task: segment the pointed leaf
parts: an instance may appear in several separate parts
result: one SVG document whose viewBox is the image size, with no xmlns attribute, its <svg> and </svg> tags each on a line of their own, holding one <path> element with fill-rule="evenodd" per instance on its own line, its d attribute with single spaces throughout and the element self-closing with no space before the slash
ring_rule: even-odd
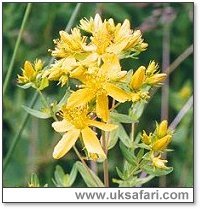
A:
<svg viewBox="0 0 200 209">
<path fill-rule="evenodd" d="M 129 112 L 130 117 L 134 120 L 138 120 L 141 116 L 143 112 L 145 106 L 145 102 L 136 102 L 138 103 L 134 103 L 130 109 Z"/>
<path fill-rule="evenodd" d="M 143 171 L 151 175 L 158 176 L 166 175 L 172 172 L 173 171 L 173 167 L 168 167 L 168 169 L 164 169 L 154 168 L 154 167 L 149 165 L 145 165 L 143 168 Z"/>
<path fill-rule="evenodd" d="M 123 143 L 125 145 L 128 147 L 132 147 L 133 145 L 133 144 L 130 138 L 126 132 L 124 128 L 121 124 L 119 124 L 118 131 L 118 135 L 120 139 Z"/>
<path fill-rule="evenodd" d="M 49 86 L 49 82 L 48 78 L 44 77 L 45 78 L 42 78 L 39 88 L 39 90 L 43 90 L 45 88 Z"/>
<path fill-rule="evenodd" d="M 30 114 L 38 118 L 45 119 L 49 118 L 52 116 L 48 113 L 39 111 L 28 107 L 24 105 L 21 106 L 26 110 L 24 111 L 26 111 Z"/>
<path fill-rule="evenodd" d="M 128 162 L 133 165 L 136 165 L 137 163 L 134 158 L 133 154 L 126 146 L 125 147 L 121 141 L 120 144 L 119 143 L 120 147 L 121 150 L 123 155 Z"/>
<path fill-rule="evenodd" d="M 133 123 L 138 122 L 129 116 L 124 114 L 122 114 L 115 112 L 111 112 L 110 115 L 111 119 L 116 122 L 125 123 Z"/>
<path fill-rule="evenodd" d="M 112 149 L 116 144 L 118 140 L 118 128 L 110 132 L 108 146 L 108 150 Z"/>
<path fill-rule="evenodd" d="M 32 85 L 32 83 L 27 83 L 23 85 L 17 85 L 19 88 L 26 89 L 30 88 Z"/>
<path fill-rule="evenodd" d="M 97 175 L 90 169 L 89 170 L 89 171 L 85 168 L 85 166 L 80 162 L 76 162 L 76 166 L 83 179 L 88 187 L 104 187 L 104 185 Z M 90 172 L 90 174 L 88 173 L 89 172 Z"/>
<path fill-rule="evenodd" d="M 144 149 L 142 147 L 137 154 L 137 158 L 139 162 L 140 161 L 144 155 Z"/>
<path fill-rule="evenodd" d="M 76 178 L 77 174 L 77 168 L 75 164 L 74 165 L 70 173 L 69 178 L 69 183 L 68 181 L 69 186 L 72 186 Z"/>
<path fill-rule="evenodd" d="M 55 181 L 57 185 L 57 186 L 62 187 L 63 186 L 63 182 L 65 174 L 61 166 L 57 165 L 56 168 L 55 172 L 54 173 Z"/>
<path fill-rule="evenodd" d="M 119 169 L 117 166 L 116 169 L 118 176 L 122 179 L 124 179 L 124 175 L 123 174 Z"/>
</svg>

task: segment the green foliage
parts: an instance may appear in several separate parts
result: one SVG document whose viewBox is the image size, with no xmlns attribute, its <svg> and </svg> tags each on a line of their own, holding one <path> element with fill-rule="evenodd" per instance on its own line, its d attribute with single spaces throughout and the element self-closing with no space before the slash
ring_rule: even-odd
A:
<svg viewBox="0 0 200 209">
<path fill-rule="evenodd" d="M 40 187 L 40 183 L 38 177 L 34 172 L 31 176 L 29 184 L 29 187 Z"/>
<path fill-rule="evenodd" d="M 71 187 L 73 184 L 76 178 L 77 174 L 77 169 L 75 165 L 73 167 L 70 173 L 71 174 L 65 174 L 65 172 L 63 170 L 61 166 L 57 165 L 56 168 L 56 169 L 54 173 L 54 178 L 56 179 L 52 179 L 52 180 L 56 187 Z"/>
<path fill-rule="evenodd" d="M 91 169 L 87 170 L 84 165 L 80 162 L 79 161 L 75 163 L 75 165 L 77 169 L 82 177 L 84 181 L 88 187 L 104 187 L 104 185 L 100 179 L 98 177 Z"/>
<path fill-rule="evenodd" d="M 21 107 L 23 107 L 25 111 L 26 111 L 30 114 L 38 118 L 45 119 L 52 117 L 51 116 L 49 113 L 36 110 L 35 110 L 24 105 Z"/>
<path fill-rule="evenodd" d="M 133 123 L 138 122 L 129 116 L 124 114 L 122 114 L 115 112 L 111 112 L 110 116 L 113 121 L 121 123 Z"/>
</svg>

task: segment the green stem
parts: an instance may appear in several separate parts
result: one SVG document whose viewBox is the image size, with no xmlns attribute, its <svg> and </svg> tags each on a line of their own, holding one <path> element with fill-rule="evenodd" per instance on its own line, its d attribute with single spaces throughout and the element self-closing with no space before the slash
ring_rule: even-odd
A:
<svg viewBox="0 0 200 209">
<path fill-rule="evenodd" d="M 13 67 L 17 53 L 17 51 L 18 51 L 22 36 L 27 20 L 30 13 L 32 4 L 30 3 L 28 3 L 26 9 L 23 19 L 19 33 L 19 35 L 18 35 L 14 50 L 9 66 L 5 79 L 3 86 L 3 96 L 4 96 L 10 79 Z"/>
<path fill-rule="evenodd" d="M 104 181 L 105 187 L 109 187 L 109 169 L 108 162 L 108 158 L 106 158 L 103 163 L 104 179 Z M 102 146 L 107 157 L 108 157 L 107 154 L 108 152 L 107 147 L 107 143 L 105 133 L 106 132 L 102 131 Z"/>
<path fill-rule="evenodd" d="M 3 171 L 4 173 L 6 169 L 8 164 L 10 161 L 11 156 L 14 151 L 15 147 L 16 147 L 17 143 L 18 142 L 23 130 L 24 129 L 29 117 L 29 115 L 26 111 L 24 117 L 19 127 L 20 127 L 13 140 L 6 156 L 3 165 Z M 71 17 L 67 25 L 66 30 L 67 31 L 69 31 L 71 26 L 72 26 L 78 14 L 81 4 L 82 3 L 77 3 L 77 5 L 71 16 Z M 38 97 L 38 93 L 36 91 L 33 97 L 33 98 L 33 99 L 31 103 L 30 107 L 33 107 Z M 8 82 L 10 77 L 6 76 L 5 82 Z M 56 120 L 58 120 L 57 119 L 54 114 L 53 118 Z M 7 70 L 11 72 L 13 63 L 10 68 L 11 68 L 11 70 Z M 3 84 L 5 85 L 4 89 L 6 89 L 7 84 Z M 53 61 L 53 57 L 50 62 L 51 64 Z M 27 4 L 30 5 L 31 5 L 31 3 Z M 19 47 L 14 47 L 17 48 Z M 7 79 L 8 81 L 6 81 Z M 16 52 L 15 53 L 16 55 Z M 13 61 L 14 63 L 14 60 Z"/>
<path fill-rule="evenodd" d="M 46 99 L 43 95 L 41 91 L 38 89 L 37 90 L 37 91 L 39 94 L 42 100 L 43 105 L 47 108 L 49 108 L 49 105 Z"/>
<path fill-rule="evenodd" d="M 72 15 L 71 16 L 69 21 L 65 29 L 66 32 L 69 32 L 73 25 L 79 12 L 82 5 L 82 3 L 77 3 L 77 4 L 74 10 Z"/>
<path fill-rule="evenodd" d="M 18 131 L 14 137 L 14 138 L 9 149 L 4 161 L 3 166 L 3 171 L 4 173 L 6 169 L 8 164 L 10 161 L 12 153 L 13 153 L 16 146 L 19 140 L 20 135 L 21 137 L 22 131 L 23 131 L 28 120 L 30 115 L 27 113 L 26 113 L 23 118 L 18 130 Z M 33 107 L 37 99 L 38 95 L 39 94 L 35 93 L 33 98 L 30 104 L 30 107 Z"/>
</svg>

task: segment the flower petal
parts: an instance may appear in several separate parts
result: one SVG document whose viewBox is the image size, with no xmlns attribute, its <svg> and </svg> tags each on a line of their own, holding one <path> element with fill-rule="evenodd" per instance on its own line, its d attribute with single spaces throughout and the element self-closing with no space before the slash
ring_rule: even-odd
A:
<svg viewBox="0 0 200 209">
<path fill-rule="evenodd" d="M 77 90 L 77 91 L 72 93 L 69 98 L 67 102 L 67 105 L 70 106 L 81 106 L 87 104 L 90 100 L 94 98 L 95 96 L 92 90 L 88 88 L 84 88 L 84 89 Z"/>
<path fill-rule="evenodd" d="M 64 132 L 69 131 L 72 127 L 73 129 L 73 125 L 64 119 L 61 121 L 57 121 L 52 123 L 52 126 L 56 132 Z"/>
<path fill-rule="evenodd" d="M 97 154 L 100 159 L 106 159 L 106 156 L 96 135 L 94 131 L 93 131 L 88 127 L 85 128 L 81 131 L 83 139 L 83 140 L 85 147 L 89 153 L 90 154 Z"/>
<path fill-rule="evenodd" d="M 107 83 L 104 87 L 105 91 L 106 90 L 108 94 L 109 95 L 115 99 L 116 100 L 120 102 L 124 102 L 131 99 L 130 98 L 130 97 L 128 93 L 127 93 L 123 90 L 113 84 L 109 83 Z"/>
<path fill-rule="evenodd" d="M 101 122 L 93 120 L 88 120 L 88 124 L 92 126 L 94 126 L 102 130 L 107 131 L 111 131 L 117 128 L 119 126 L 112 124 L 108 124 Z"/>
<path fill-rule="evenodd" d="M 102 119 L 107 122 L 109 117 L 108 101 L 108 98 L 106 94 L 105 93 L 101 93 L 103 94 L 97 95 L 96 100 L 96 112 L 98 117 Z"/>
<path fill-rule="evenodd" d="M 80 134 L 80 130 L 76 129 L 73 129 L 69 131 L 70 132 L 65 133 L 61 139 L 55 147 L 53 153 L 53 158 L 58 159 L 64 156 L 71 148 L 75 143 L 78 138 Z"/>
</svg>

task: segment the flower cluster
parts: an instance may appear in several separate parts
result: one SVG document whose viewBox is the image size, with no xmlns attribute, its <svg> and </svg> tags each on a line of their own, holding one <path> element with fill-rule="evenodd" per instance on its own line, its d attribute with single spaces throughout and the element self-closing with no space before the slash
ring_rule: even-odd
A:
<svg viewBox="0 0 200 209">
<path fill-rule="evenodd" d="M 62 87 L 67 85 L 70 79 L 76 79 L 79 83 L 78 88 L 71 90 L 72 92 L 67 101 L 60 111 L 63 120 L 54 122 L 52 125 L 55 131 L 64 133 L 63 137 L 56 146 L 54 150 L 53 157 L 57 159 L 65 155 L 80 137 L 89 159 L 106 159 L 105 154 L 95 133 L 89 126 L 94 126 L 106 131 L 110 131 L 118 127 L 108 123 L 110 118 L 109 100 L 112 99 L 119 103 L 130 102 L 135 103 L 148 100 L 149 96 L 149 90 L 154 86 L 161 84 L 166 78 L 166 74 L 158 72 L 158 65 L 152 60 L 147 67 L 141 66 L 134 72 L 131 71 L 127 72 L 121 68 L 120 60 L 129 57 L 135 57 L 143 51 L 147 49 L 148 44 L 144 42 L 142 35 L 140 30 L 131 30 L 130 23 L 127 19 L 122 23 L 115 24 L 113 19 L 110 19 L 102 21 L 101 17 L 97 14 L 94 18 L 80 20 L 80 25 L 72 29 L 70 34 L 64 31 L 60 31 L 60 38 L 55 40 L 55 50 L 49 50 L 55 59 L 54 63 L 42 70 L 42 65 L 40 61 L 33 65 L 26 60 L 22 76 L 18 76 L 18 82 L 24 84 L 29 83 L 34 84 L 37 89 L 41 90 L 48 86 L 49 81 L 57 81 Z M 151 146 L 156 152 L 160 145 L 159 141 L 152 139 Z M 148 138 L 145 134 L 143 138 Z M 36 84 L 40 81 L 40 85 Z M 41 89 L 41 82 L 43 84 Z"/>
<path fill-rule="evenodd" d="M 171 141 L 172 137 L 172 131 L 168 129 L 168 122 L 165 120 L 163 120 L 160 124 L 156 124 L 156 128 L 154 132 L 155 133 L 151 133 L 148 135 L 144 130 L 142 136 L 142 140 L 144 144 L 145 143 L 149 148 L 151 153 L 151 157 L 152 165 L 155 167 L 163 169 L 167 169 L 166 165 L 165 167 L 166 160 L 161 159 L 161 154 L 164 152 Z"/>
</svg>

